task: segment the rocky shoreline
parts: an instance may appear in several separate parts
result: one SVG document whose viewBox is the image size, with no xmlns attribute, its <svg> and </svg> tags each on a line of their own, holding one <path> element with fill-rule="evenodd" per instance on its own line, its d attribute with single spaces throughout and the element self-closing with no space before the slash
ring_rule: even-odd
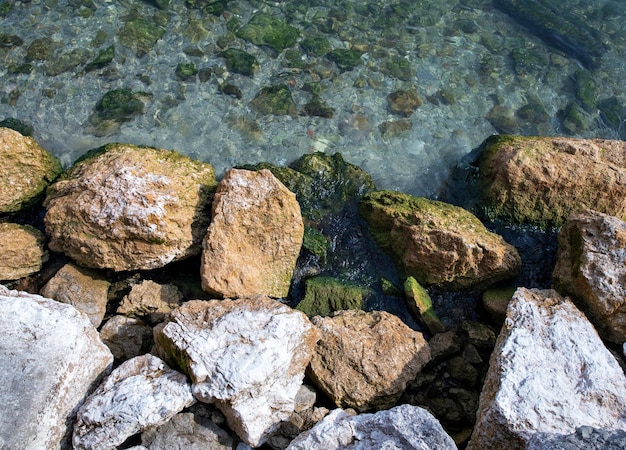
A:
<svg viewBox="0 0 626 450">
<path fill-rule="evenodd" d="M 515 448 L 532 449 L 623 448 L 626 444 L 626 381 L 622 346 L 626 340 L 625 251 L 626 145 L 620 141 L 495 136 L 484 142 L 471 165 L 463 166 L 440 196 L 456 204 L 377 189 L 369 175 L 337 154 L 308 153 L 285 167 L 265 164 L 230 169 L 218 183 L 211 165 L 168 150 L 114 143 L 89 152 L 66 170 L 32 139 L 7 128 L 0 128 L 0 156 L 5 175 L 0 182 L 1 295 L 0 346 L 6 357 L 0 371 L 3 411 L 0 421 L 0 448 L 152 449 L 173 448 L 469 448 Z M 520 228 L 523 239 L 506 242 Z M 558 234 L 558 247 L 545 244 Z"/>
</svg>

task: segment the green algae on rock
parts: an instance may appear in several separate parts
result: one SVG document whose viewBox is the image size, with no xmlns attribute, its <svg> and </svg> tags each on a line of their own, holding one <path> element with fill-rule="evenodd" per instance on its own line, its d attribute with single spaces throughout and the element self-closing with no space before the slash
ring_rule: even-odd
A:
<svg viewBox="0 0 626 450">
<path fill-rule="evenodd" d="M 300 42 L 300 46 L 305 53 L 310 56 L 319 57 L 323 56 L 331 50 L 331 45 L 329 41 L 326 37 L 322 36 L 313 36 L 311 37 L 306 37 Z"/>
<path fill-rule="evenodd" d="M 228 48 L 219 54 L 226 59 L 226 67 L 233 72 L 252 77 L 259 67 L 256 57 L 243 50 L 235 48 Z"/>
<path fill-rule="evenodd" d="M 99 52 L 93 60 L 85 66 L 85 72 L 88 72 L 102 68 L 106 66 L 113 61 L 115 54 L 115 49 L 114 45 L 110 45 L 110 46 L 106 48 Z"/>
<path fill-rule="evenodd" d="M 343 71 L 347 71 L 352 70 L 361 64 L 363 52 L 353 49 L 343 49 L 342 48 L 333 50 L 326 55 L 328 59 L 336 63 L 339 68 Z"/>
<path fill-rule="evenodd" d="M 315 116 L 325 118 L 332 118 L 334 114 L 334 109 L 326 104 L 318 95 L 314 95 L 304 106 L 303 111 L 306 115 L 311 116 Z"/>
<path fill-rule="evenodd" d="M 149 52 L 156 43 L 165 33 L 162 15 L 158 17 L 154 16 L 150 18 L 140 17 L 129 21 L 125 23 L 119 35 L 120 44 L 133 50 L 138 57 L 140 57 Z M 166 18 L 165 23 L 168 23 Z"/>
<path fill-rule="evenodd" d="M 254 99 L 250 103 L 251 107 L 258 112 L 265 115 L 282 115 L 297 116 L 297 107 L 295 102 L 293 99 L 290 88 L 285 84 L 279 84 L 262 88 Z"/>
<path fill-rule="evenodd" d="M 129 121 L 134 117 L 144 113 L 144 100 L 152 95 L 145 93 L 136 93 L 129 89 L 124 88 L 110 91 L 104 94 L 95 107 L 93 114 L 90 116 L 86 131 L 98 136 L 104 136 L 112 133 L 118 130 L 121 123 Z"/>
<path fill-rule="evenodd" d="M 178 78 L 184 81 L 190 79 L 194 77 L 198 74 L 198 70 L 196 66 L 192 61 L 187 63 L 180 63 L 176 66 L 175 73 Z"/>
<path fill-rule="evenodd" d="M 373 294 L 369 288 L 353 283 L 348 282 L 340 279 L 327 276 L 316 276 L 306 280 L 305 285 L 305 296 L 295 308 L 305 313 L 308 317 L 321 316 L 329 316 L 332 312 L 344 310 L 361 310 L 366 298 Z"/>
<path fill-rule="evenodd" d="M 240 28 L 237 32 L 237 36 L 256 45 L 266 45 L 279 53 L 286 49 L 295 45 L 300 35 L 299 30 L 276 17 L 263 13 L 258 13 L 253 16 L 247 24 Z"/>
<path fill-rule="evenodd" d="M 427 327 L 432 334 L 441 333 L 445 331 L 445 327 L 438 317 L 433 307 L 431 298 L 426 290 L 419 284 L 415 278 L 408 276 L 404 283 L 404 289 L 407 306 L 415 318 L 422 321 Z"/>
</svg>

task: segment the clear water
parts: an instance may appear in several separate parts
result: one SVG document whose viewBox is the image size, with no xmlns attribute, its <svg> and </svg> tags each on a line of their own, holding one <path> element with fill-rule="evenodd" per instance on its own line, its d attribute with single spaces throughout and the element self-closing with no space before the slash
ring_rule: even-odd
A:
<svg viewBox="0 0 626 450">
<path fill-rule="evenodd" d="M 378 1 L 374 0 L 229 1 L 223 14 L 211 15 L 175 0 L 163 11 L 144 1 L 39 0 L 25 1 L 3 0 L 0 5 L 13 5 L 12 11 L 0 19 L 0 34 L 17 35 L 23 42 L 20 46 L 0 45 L 0 119 L 14 117 L 34 126 L 34 138 L 68 165 L 87 150 L 115 140 L 172 149 L 213 164 L 219 175 L 234 165 L 266 161 L 284 165 L 311 151 L 341 152 L 346 160 L 371 172 L 378 187 L 435 197 L 450 168 L 491 134 L 501 132 L 619 138 L 622 130 L 619 124 L 609 125 L 595 103 L 582 112 L 583 124 L 577 127 L 567 126 L 560 118 L 566 106 L 583 104 L 576 71 L 588 71 L 594 84 L 593 98 L 626 104 L 624 77 L 626 70 L 624 21 L 626 2 L 615 0 L 563 0 L 557 6 L 575 15 L 600 34 L 606 50 L 594 69 L 586 70 L 577 58 L 546 42 L 493 5 L 499 0 Z M 260 10 L 279 18 L 298 28 L 302 37 L 324 35 L 333 48 L 354 48 L 363 52 L 359 66 L 342 72 L 328 57 L 307 55 L 296 43 L 297 64 L 288 61 L 286 51 L 278 53 L 230 34 Z M 321 97 L 334 111 L 333 118 L 264 115 L 254 111 L 249 104 L 263 86 L 287 82 L 300 112 L 312 95 L 303 87 L 310 81 L 319 81 L 323 88 Z M 89 119 L 103 93 L 120 87 L 148 93 L 144 114 L 122 124 L 118 130 L 104 137 L 89 132 Z M 125 23 L 136 17 L 152 18 L 156 16 L 166 21 L 165 32 L 147 54 L 138 56 L 119 41 Z M 399 89 L 416 91 L 423 102 L 408 118 L 413 128 L 393 136 L 383 136 L 379 127 L 383 122 L 401 119 L 389 112 L 387 95 Z M 226 47 L 242 48 L 257 58 L 260 68 L 252 77 L 229 72 L 220 53 Z M 26 62 L 29 45 L 40 38 L 51 38 L 56 44 L 48 60 L 32 60 L 30 73 L 15 73 L 14 67 Z M 204 82 L 197 77 L 182 82 L 174 73 L 178 63 L 194 62 L 198 69 L 212 68 L 212 76 Z M 82 63 L 59 74 L 50 74 L 50 65 L 69 52 L 82 50 L 87 55 Z M 107 67 L 85 73 L 84 68 L 99 52 L 113 43 L 116 51 L 114 59 Z M 520 112 L 529 104 L 540 105 L 546 115 L 534 122 Z M 219 84 L 226 82 L 238 86 L 243 94 L 240 99 L 219 92 Z M 392 61 L 406 61 L 408 70 L 398 75 L 389 68 Z"/>
</svg>

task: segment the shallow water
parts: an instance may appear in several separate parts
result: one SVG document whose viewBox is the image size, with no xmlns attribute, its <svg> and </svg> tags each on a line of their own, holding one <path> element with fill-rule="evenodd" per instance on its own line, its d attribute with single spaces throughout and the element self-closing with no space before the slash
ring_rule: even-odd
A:
<svg viewBox="0 0 626 450">
<path fill-rule="evenodd" d="M 213 164 L 219 175 L 234 165 L 264 161 L 285 164 L 311 151 L 341 152 L 346 160 L 371 172 L 379 188 L 388 188 L 435 198 L 451 167 L 493 133 L 621 137 L 625 95 L 623 81 L 626 71 L 624 19 L 625 2 L 610 0 L 541 1 L 563 9 L 597 32 L 605 49 L 594 69 L 587 69 L 567 46 L 555 47 L 564 36 L 547 36 L 525 27 L 496 5 L 502 0 L 381 1 L 229 1 L 221 14 L 210 14 L 189 6 L 189 2 L 173 2 L 163 11 L 144 1 L 38 0 L 26 1 L 3 0 L 0 4 L 10 11 L 0 20 L 0 34 L 20 37 L 22 45 L 0 44 L 0 120 L 13 116 L 34 127 L 34 138 L 68 165 L 87 150 L 114 140 L 177 150 Z M 299 44 L 278 53 L 264 45 L 256 45 L 234 35 L 258 11 L 280 18 L 300 31 L 300 39 L 324 36 L 333 49 L 352 48 L 362 52 L 358 66 L 344 71 L 326 56 L 307 55 Z M 122 88 L 144 93 L 145 111 L 106 136 L 95 136 L 89 129 L 90 117 L 104 92 Z M 266 115 L 255 111 L 249 103 L 264 86 L 287 83 L 300 113 L 294 116 Z M 120 39 L 126 23 L 137 18 L 154 19 L 166 31 L 144 55 L 139 56 Z M 220 52 L 229 47 L 242 49 L 257 58 L 259 69 L 251 76 L 229 72 Z M 423 103 L 407 119 L 390 113 L 386 96 L 397 90 L 415 90 Z M 305 84 L 317 81 L 322 88 L 321 99 L 334 110 L 333 118 L 303 116 L 303 107 L 312 97 Z M 183 81 L 174 74 L 177 64 L 190 62 L 211 73 L 205 82 L 197 76 Z M 108 46 L 115 45 L 114 60 L 104 67 L 86 72 L 85 66 Z M 34 40 L 50 37 L 53 44 L 45 60 L 28 54 Z M 383 136 L 380 124 L 402 119 L 410 129 Z M 57 74 L 59 61 L 71 52 L 82 55 L 79 64 Z M 570 105 L 577 108 L 579 123 L 565 123 L 563 111 Z M 241 98 L 219 93 L 222 82 L 239 87 Z M 620 110 L 611 123 L 601 109 L 609 101 Z M 27 64 L 24 74 L 15 68 Z M 583 84 L 581 73 L 592 81 Z"/>
</svg>

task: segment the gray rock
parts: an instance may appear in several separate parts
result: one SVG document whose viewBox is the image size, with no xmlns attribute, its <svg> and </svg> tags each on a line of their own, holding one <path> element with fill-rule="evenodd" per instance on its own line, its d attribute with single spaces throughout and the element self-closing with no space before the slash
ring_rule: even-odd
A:
<svg viewBox="0 0 626 450">
<path fill-rule="evenodd" d="M 147 352 L 151 346 L 152 340 L 152 328 L 138 319 L 130 318 L 121 315 L 117 315 L 110 318 L 102 327 L 100 331 L 100 336 L 102 340 L 110 349 L 116 359 L 123 361 Z"/>
<path fill-rule="evenodd" d="M 78 408 L 100 379 L 110 371 L 113 361 L 113 357 L 107 347 L 101 342 L 97 332 L 87 317 L 71 306 L 25 292 L 11 291 L 0 285 L 0 366 L 0 449 L 64 449 L 69 443 L 72 422 Z"/>
<path fill-rule="evenodd" d="M 534 435 L 529 442 L 528 450 L 622 450 L 626 448 L 626 431 L 618 430 L 610 430 L 598 429 L 587 426 L 583 426 L 578 428 L 574 433 L 568 435 L 541 433 Z"/>
</svg>

